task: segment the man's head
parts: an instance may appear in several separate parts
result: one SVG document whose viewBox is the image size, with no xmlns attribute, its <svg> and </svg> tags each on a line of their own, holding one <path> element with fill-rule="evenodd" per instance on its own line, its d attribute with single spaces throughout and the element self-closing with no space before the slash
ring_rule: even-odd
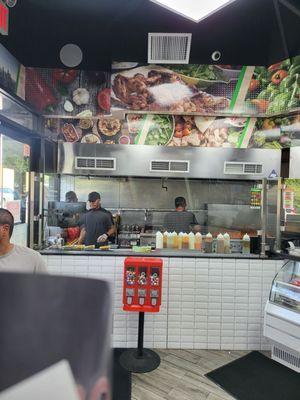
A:
<svg viewBox="0 0 300 400">
<path fill-rule="evenodd" d="M 78 199 L 76 193 L 73 191 L 68 191 L 65 195 L 65 201 L 68 202 L 78 202 Z"/>
<path fill-rule="evenodd" d="M 3 208 L 0 208 L 0 242 L 4 241 L 8 241 L 9 243 L 9 240 L 12 235 L 14 227 L 14 218 L 10 211 L 7 210 Z"/>
<path fill-rule="evenodd" d="M 177 211 L 177 209 L 181 210 L 185 210 L 186 208 L 186 201 L 184 197 L 176 197 L 175 200 L 175 207 Z"/>
<path fill-rule="evenodd" d="M 100 207 L 100 203 L 101 199 L 100 194 L 97 192 L 91 192 L 90 194 L 89 192 L 88 200 L 90 204 L 90 209 L 96 209 Z"/>
</svg>

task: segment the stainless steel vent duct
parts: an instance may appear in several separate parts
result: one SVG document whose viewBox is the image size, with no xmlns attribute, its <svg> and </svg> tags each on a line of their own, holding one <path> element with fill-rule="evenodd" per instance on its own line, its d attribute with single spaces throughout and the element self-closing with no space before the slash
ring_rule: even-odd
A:
<svg viewBox="0 0 300 400">
<path fill-rule="evenodd" d="M 98 170 L 107 171 L 116 170 L 116 160 L 115 158 L 95 157 L 75 157 L 75 169 L 80 170 L 86 169 L 91 170 Z"/>
<path fill-rule="evenodd" d="M 255 175 L 259 176 L 259 175 L 263 176 L 263 166 L 261 163 L 239 162 L 227 162 L 227 160 L 224 164 L 224 174 L 243 175 Z"/>
<path fill-rule="evenodd" d="M 58 147 L 58 172 L 64 174 L 106 176 L 166 177 L 217 179 L 241 179 L 256 180 L 276 175 L 280 175 L 281 152 L 277 150 L 251 149 L 202 148 L 190 147 L 180 148 L 153 146 L 135 146 L 68 143 L 60 143 Z M 91 164 L 90 159 L 94 160 Z"/>
<path fill-rule="evenodd" d="M 160 171 L 158 172 L 160 172 L 187 173 L 189 172 L 189 161 L 169 160 L 161 161 L 163 160 L 151 160 L 150 163 L 150 172 Z"/>
</svg>

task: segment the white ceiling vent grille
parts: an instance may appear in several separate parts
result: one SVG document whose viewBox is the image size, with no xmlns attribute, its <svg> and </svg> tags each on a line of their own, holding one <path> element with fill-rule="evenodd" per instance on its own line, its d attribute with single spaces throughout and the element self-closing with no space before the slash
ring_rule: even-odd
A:
<svg viewBox="0 0 300 400">
<path fill-rule="evenodd" d="M 188 33 L 148 33 L 148 63 L 169 64 L 188 64 L 190 55 L 191 41 L 192 34 Z"/>
<path fill-rule="evenodd" d="M 116 170 L 116 158 L 92 157 L 76 157 L 75 160 L 75 169 L 80 169 L 99 170 Z"/>
<path fill-rule="evenodd" d="M 225 162 L 224 165 L 224 174 L 235 175 L 261 175 L 263 171 L 263 165 L 261 164 L 246 162 Z"/>
<path fill-rule="evenodd" d="M 177 172 L 184 173 L 188 173 L 190 169 L 190 166 L 189 161 L 185 161 L 167 160 L 151 160 L 150 163 L 150 172 L 172 172 L 176 173 Z"/>
</svg>

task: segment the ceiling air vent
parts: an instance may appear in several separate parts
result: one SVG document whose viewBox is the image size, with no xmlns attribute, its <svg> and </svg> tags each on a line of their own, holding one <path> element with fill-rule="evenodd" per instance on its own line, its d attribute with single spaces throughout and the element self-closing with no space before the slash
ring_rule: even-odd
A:
<svg viewBox="0 0 300 400">
<path fill-rule="evenodd" d="M 116 158 L 94 157 L 76 157 L 75 160 L 75 169 L 80 169 L 99 170 L 116 170 Z"/>
<path fill-rule="evenodd" d="M 150 172 L 172 172 L 176 173 L 177 172 L 184 173 L 188 173 L 189 171 L 189 161 L 163 160 L 151 160 L 150 165 Z"/>
<path fill-rule="evenodd" d="M 225 162 L 224 165 L 224 174 L 239 175 L 262 175 L 263 165 L 261 164 L 246 162 Z"/>
<path fill-rule="evenodd" d="M 191 41 L 192 34 L 188 33 L 148 33 L 148 63 L 169 64 L 188 64 L 190 55 Z"/>
</svg>

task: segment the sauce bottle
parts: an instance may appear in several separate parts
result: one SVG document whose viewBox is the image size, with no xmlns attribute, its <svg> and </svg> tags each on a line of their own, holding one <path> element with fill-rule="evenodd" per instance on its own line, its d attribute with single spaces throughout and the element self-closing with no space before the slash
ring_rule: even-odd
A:
<svg viewBox="0 0 300 400">
<path fill-rule="evenodd" d="M 202 236 L 200 232 L 197 232 L 195 235 L 195 249 L 199 251 L 203 250 L 202 249 Z"/>
<path fill-rule="evenodd" d="M 227 232 L 223 235 L 224 237 L 224 253 L 227 254 L 231 253 L 230 244 L 230 236 Z"/>
<path fill-rule="evenodd" d="M 180 232 L 178 235 L 178 249 L 182 249 L 182 245 L 183 237 L 184 236 L 183 232 Z"/>
<path fill-rule="evenodd" d="M 194 250 L 195 248 L 195 236 L 193 232 L 190 232 L 188 236 L 189 236 L 189 249 Z"/>
<path fill-rule="evenodd" d="M 166 230 L 163 234 L 163 248 L 167 248 L 167 241 L 168 233 Z"/>
<path fill-rule="evenodd" d="M 188 249 L 189 247 L 189 237 L 187 233 L 185 233 L 183 234 L 182 243 L 182 249 Z"/>
<path fill-rule="evenodd" d="M 245 254 L 250 254 L 250 238 L 248 234 L 247 233 L 243 236 L 242 241 L 242 253 Z"/>
<path fill-rule="evenodd" d="M 162 233 L 159 230 L 156 234 L 156 249 L 162 249 L 163 247 L 163 238 L 164 238 Z"/>
<path fill-rule="evenodd" d="M 167 248 L 173 248 L 173 238 L 172 233 L 168 232 L 167 235 Z"/>
<path fill-rule="evenodd" d="M 216 252 L 220 254 L 223 254 L 224 252 L 224 237 L 220 232 L 219 235 L 217 237 L 217 243 Z"/>
<path fill-rule="evenodd" d="M 211 233 L 210 232 L 206 235 L 205 240 L 205 253 L 212 253 L 212 246 L 213 238 Z"/>
<path fill-rule="evenodd" d="M 179 248 L 178 247 L 178 236 L 176 232 L 174 232 L 176 231 L 172 232 L 172 243 L 173 241 L 172 245 L 174 246 L 171 246 L 175 249 Z"/>
</svg>

